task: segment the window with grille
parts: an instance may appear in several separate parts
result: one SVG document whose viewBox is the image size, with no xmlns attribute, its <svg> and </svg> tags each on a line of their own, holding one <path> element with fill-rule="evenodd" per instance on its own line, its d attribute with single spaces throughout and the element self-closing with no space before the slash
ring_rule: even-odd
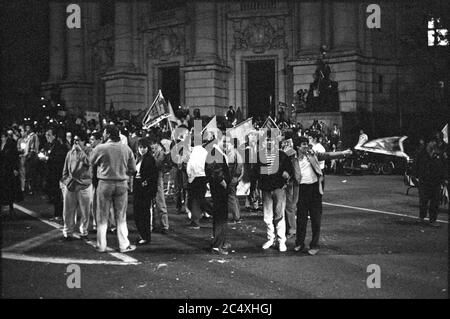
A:
<svg viewBox="0 0 450 319">
<path fill-rule="evenodd" d="M 442 28 L 441 22 L 439 18 L 430 18 L 428 21 L 428 46 L 448 46 L 449 44 L 448 33 L 448 29 L 446 29 Z"/>
</svg>

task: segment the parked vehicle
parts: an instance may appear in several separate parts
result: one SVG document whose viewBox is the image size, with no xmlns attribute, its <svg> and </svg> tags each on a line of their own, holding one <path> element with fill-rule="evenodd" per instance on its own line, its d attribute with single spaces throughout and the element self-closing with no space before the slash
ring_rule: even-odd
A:
<svg viewBox="0 0 450 319">
<path fill-rule="evenodd" d="M 345 175 L 362 174 L 387 175 L 393 174 L 396 168 L 396 160 L 391 156 L 379 154 L 370 153 L 362 151 L 355 150 L 352 156 L 346 159 L 343 166 L 343 171 Z"/>
</svg>

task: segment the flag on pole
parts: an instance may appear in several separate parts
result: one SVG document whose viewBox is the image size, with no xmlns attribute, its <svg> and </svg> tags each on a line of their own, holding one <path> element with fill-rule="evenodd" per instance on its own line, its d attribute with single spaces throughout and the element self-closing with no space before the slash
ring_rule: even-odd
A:
<svg viewBox="0 0 450 319">
<path fill-rule="evenodd" d="M 245 143 L 245 138 L 250 132 L 254 130 L 254 128 L 252 124 L 252 118 L 250 118 L 238 124 L 234 127 L 230 129 L 227 130 L 227 134 L 232 138 L 237 138 L 240 143 Z"/>
<path fill-rule="evenodd" d="M 147 129 L 155 125 L 164 119 L 170 117 L 170 112 L 167 104 L 162 94 L 161 90 L 159 90 L 157 95 L 151 106 L 149 108 L 146 114 L 143 119 L 142 124 L 144 129 Z"/>
<path fill-rule="evenodd" d="M 269 116 L 268 117 L 264 123 L 261 127 L 263 128 L 267 128 L 271 129 L 274 128 L 279 130 L 279 128 L 273 119 Z"/>
<path fill-rule="evenodd" d="M 444 142 L 448 144 L 448 123 L 447 123 L 442 130 L 443 136 L 443 140 L 446 141 Z"/>
<path fill-rule="evenodd" d="M 215 115 L 210 121 L 203 129 L 201 133 L 202 133 L 202 137 L 205 132 L 211 132 L 215 134 L 216 134 L 217 130 L 218 130 L 217 125 L 217 119 Z"/>
<path fill-rule="evenodd" d="M 280 129 L 275 122 L 269 115 L 268 117 L 264 123 L 261 127 L 262 128 L 268 128 L 270 130 L 274 129 L 278 131 L 278 134 L 276 134 L 277 136 L 281 134 L 281 130 Z"/>
<path fill-rule="evenodd" d="M 400 137 L 396 136 L 397 137 L 389 137 L 377 139 L 365 142 L 364 144 L 355 146 L 355 149 L 364 151 L 369 152 L 390 155 L 401 157 L 404 157 L 409 160 L 409 156 L 404 152 L 403 145 L 403 141 L 408 138 L 405 136 Z"/>
<path fill-rule="evenodd" d="M 176 117 L 171 104 L 169 100 L 168 102 L 168 107 L 169 113 L 170 115 L 168 119 L 170 122 L 174 122 L 177 123 L 177 117 Z"/>
</svg>

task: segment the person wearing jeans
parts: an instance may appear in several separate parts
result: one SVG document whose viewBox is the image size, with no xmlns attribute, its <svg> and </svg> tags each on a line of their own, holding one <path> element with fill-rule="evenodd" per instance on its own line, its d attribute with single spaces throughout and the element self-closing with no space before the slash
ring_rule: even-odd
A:
<svg viewBox="0 0 450 319">
<path fill-rule="evenodd" d="M 296 241 L 294 250 L 298 252 L 305 250 L 305 241 L 308 218 L 308 214 L 311 220 L 312 236 L 308 252 L 311 255 L 316 255 L 319 251 L 319 243 L 322 212 L 323 176 L 319 161 L 347 156 L 353 153 L 349 150 L 341 152 L 316 153 L 309 149 L 309 140 L 305 137 L 299 137 L 294 140 L 294 147 L 297 151 L 298 156 L 291 159 L 294 169 L 293 182 L 298 185 L 299 190 L 297 208 L 297 228 Z"/>
<path fill-rule="evenodd" d="M 137 245 L 145 245 L 151 243 L 151 205 L 155 197 L 157 190 L 157 185 L 158 173 L 154 159 L 149 150 L 149 142 L 145 137 L 138 140 L 138 153 L 139 155 L 136 166 L 137 170 L 136 175 L 133 181 L 134 185 L 134 190 L 133 203 L 135 224 L 141 238 L 137 240 Z"/>
<path fill-rule="evenodd" d="M 268 139 L 262 143 L 262 152 L 259 152 L 258 166 L 260 175 L 259 178 L 259 184 L 262 191 L 263 203 L 264 222 L 266 223 L 267 241 L 263 244 L 262 248 L 267 249 L 273 246 L 277 240 L 279 246 L 279 250 L 284 253 L 287 249 L 286 244 L 286 236 L 285 209 L 286 199 L 285 188 L 288 180 L 293 174 L 293 170 L 291 162 L 285 153 L 279 149 L 277 140 Z"/>
<path fill-rule="evenodd" d="M 205 164 L 208 153 L 202 145 L 198 145 L 193 147 L 187 163 L 187 167 L 186 169 L 188 177 L 188 206 L 191 212 L 191 221 L 190 228 L 195 229 L 200 229 L 200 219 L 202 215 L 202 210 L 205 206 L 205 199 L 207 178 L 205 172 Z"/>
<path fill-rule="evenodd" d="M 79 209 L 81 216 L 79 229 L 81 238 L 87 238 L 88 232 L 90 207 L 93 199 L 92 182 L 92 171 L 89 159 L 84 150 L 84 143 L 77 134 L 74 138 L 74 144 L 66 156 L 61 180 L 63 197 L 63 216 L 64 224 L 63 233 L 64 239 L 69 240 L 73 238 L 74 233 L 76 226 L 76 218 L 77 210 Z"/>
<path fill-rule="evenodd" d="M 119 131 L 115 125 L 108 125 L 103 132 L 104 138 L 107 142 L 98 146 L 92 151 L 91 158 L 92 169 L 97 172 L 98 183 L 97 190 L 97 251 L 102 252 L 107 252 L 107 244 L 106 237 L 108 218 L 110 212 L 110 208 L 113 207 L 117 228 L 117 236 L 119 244 L 119 248 L 121 252 L 126 252 L 135 250 L 136 246 L 130 244 L 128 237 L 128 230 L 126 221 L 126 217 L 128 200 L 128 178 L 136 172 L 136 162 L 131 149 L 120 142 Z"/>
<path fill-rule="evenodd" d="M 163 234 L 167 233 L 169 229 L 169 224 L 167 207 L 165 199 L 164 188 L 164 165 L 165 155 L 163 147 L 159 142 L 158 144 L 155 138 L 151 142 L 151 147 L 152 155 L 156 162 L 156 166 L 158 170 L 157 191 L 155 199 L 156 213 L 157 213 L 155 217 L 158 216 L 159 220 L 155 219 L 160 226 Z"/>
</svg>

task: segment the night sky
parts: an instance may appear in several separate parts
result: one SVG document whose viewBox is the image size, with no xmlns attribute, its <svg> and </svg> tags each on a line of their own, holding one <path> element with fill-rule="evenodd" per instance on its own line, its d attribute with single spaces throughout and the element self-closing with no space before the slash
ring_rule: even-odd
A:
<svg viewBox="0 0 450 319">
<path fill-rule="evenodd" d="M 1 1 L 0 8 L 1 55 L 0 59 L 1 67 L 0 75 L 1 79 L 1 93 L 0 102 L 2 122 L 7 122 L 7 118 L 14 114 L 21 115 L 28 112 L 35 104 L 40 94 L 40 83 L 46 81 L 48 76 L 49 63 L 48 0 L 11 0 L 9 1 Z"/>
</svg>

